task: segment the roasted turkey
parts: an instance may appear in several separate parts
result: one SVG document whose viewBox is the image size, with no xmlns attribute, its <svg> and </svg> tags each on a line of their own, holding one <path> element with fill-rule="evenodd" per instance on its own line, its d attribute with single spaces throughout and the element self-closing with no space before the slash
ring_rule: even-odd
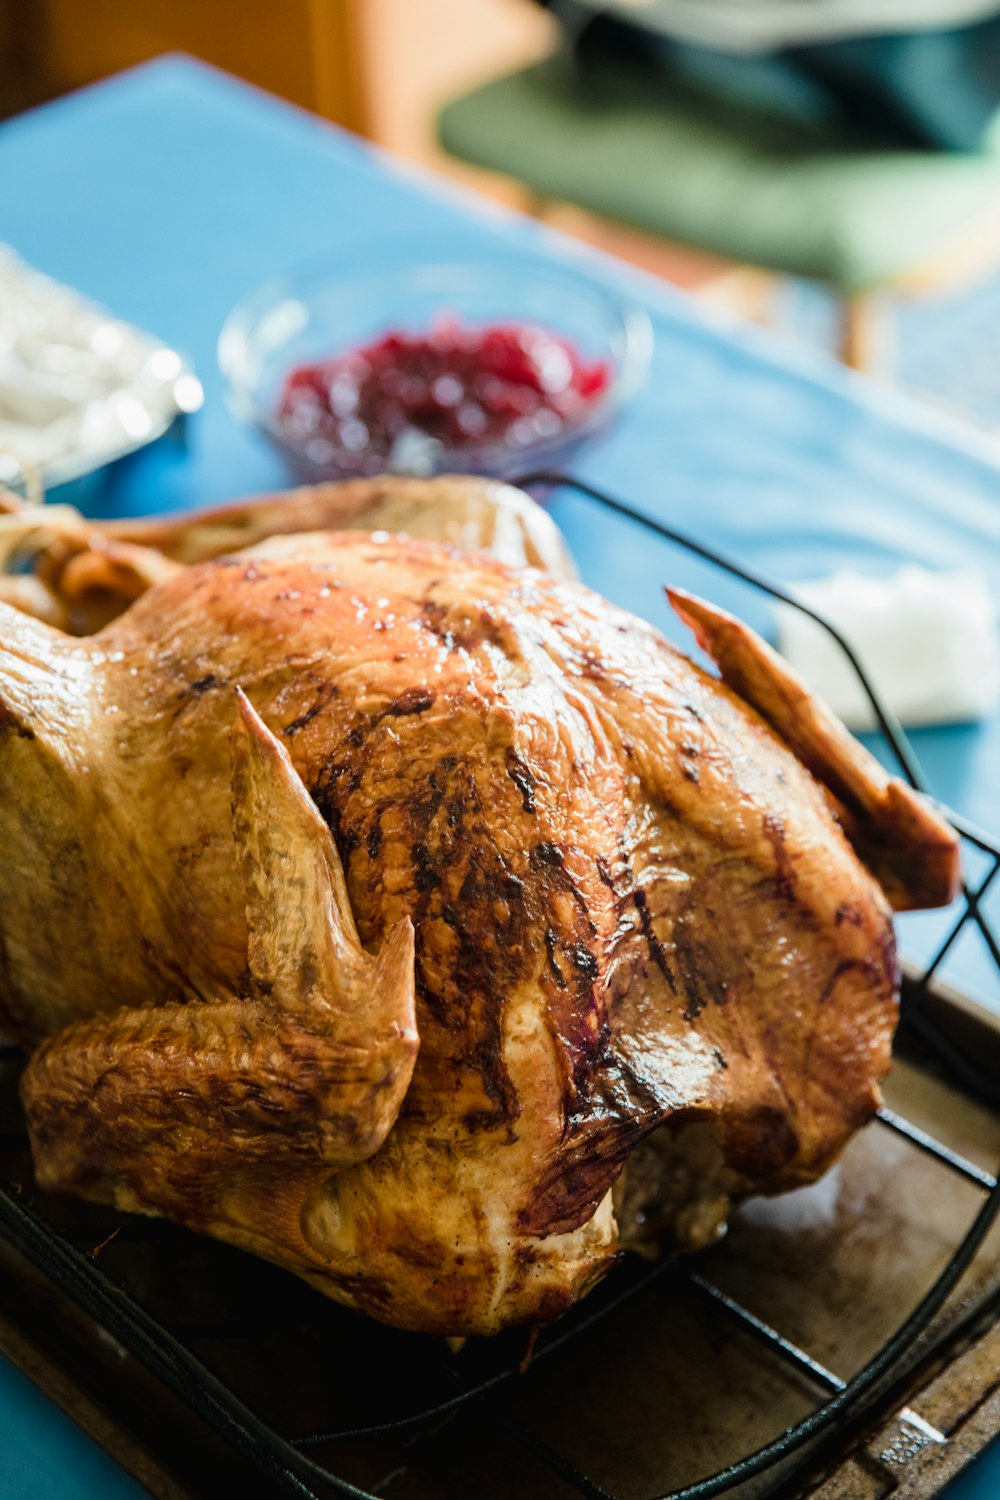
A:
<svg viewBox="0 0 1000 1500">
<path fill-rule="evenodd" d="M 555 528 L 525 498 L 475 480 L 338 486 L 180 523 L 107 527 L 7 508 L 7 556 L 36 542 L 35 569 L 7 583 L 20 608 L 0 604 L 0 995 L 5 1026 L 34 1051 L 22 1084 L 38 1176 L 45 1186 L 171 1219 L 268 1257 L 346 1304 L 400 1327 L 456 1336 L 555 1319 L 609 1270 L 623 1244 L 664 1229 L 695 1245 L 717 1234 L 732 1196 L 788 1189 L 818 1176 L 877 1107 L 896 1018 L 898 975 L 890 908 L 947 903 L 959 880 L 955 835 L 927 804 L 884 772 L 745 626 L 679 591 L 671 601 L 722 675 L 695 666 L 652 628 L 571 580 Z"/>
</svg>

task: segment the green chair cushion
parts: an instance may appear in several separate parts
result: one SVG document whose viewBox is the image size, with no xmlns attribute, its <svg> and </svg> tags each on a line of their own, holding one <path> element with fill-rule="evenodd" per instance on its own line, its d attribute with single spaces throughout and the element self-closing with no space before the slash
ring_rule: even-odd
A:
<svg viewBox="0 0 1000 1500">
<path fill-rule="evenodd" d="M 675 88 L 662 78 L 617 64 L 581 71 L 557 57 L 493 81 L 445 105 L 438 122 L 442 145 L 456 157 L 514 177 L 538 193 L 741 262 L 824 280 L 850 292 L 891 284 L 945 253 L 964 236 L 1000 230 L 1000 157 L 887 149 L 823 136 L 762 112 L 726 106 Z"/>
</svg>

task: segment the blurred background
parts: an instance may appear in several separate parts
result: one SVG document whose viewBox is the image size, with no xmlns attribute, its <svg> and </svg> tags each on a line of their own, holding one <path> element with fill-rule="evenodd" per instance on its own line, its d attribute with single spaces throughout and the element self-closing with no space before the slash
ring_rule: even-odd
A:
<svg viewBox="0 0 1000 1500">
<path fill-rule="evenodd" d="M 435 143 L 434 118 L 441 100 L 498 72 L 538 59 L 554 47 L 558 27 L 549 14 L 529 0 L 208 0 L 88 0 L 0 0 L 0 114 L 9 115 L 168 51 L 185 51 L 372 139 L 411 160 L 470 179 Z M 477 174 L 476 185 L 495 192 L 495 185 Z"/>
<path fill-rule="evenodd" d="M 762 0 L 547 0 L 142 0 L 0 0 L 0 117 L 6 117 L 167 51 L 188 52 L 489 197 L 529 211 L 738 315 L 769 324 L 784 338 L 808 342 L 991 430 L 1000 424 L 1000 156 L 993 119 L 1000 96 L 1000 5 L 979 0 L 804 0 L 780 5 Z M 809 16 L 799 35 L 770 26 L 775 13 Z M 828 36 L 814 18 L 833 12 L 848 17 Z"/>
</svg>

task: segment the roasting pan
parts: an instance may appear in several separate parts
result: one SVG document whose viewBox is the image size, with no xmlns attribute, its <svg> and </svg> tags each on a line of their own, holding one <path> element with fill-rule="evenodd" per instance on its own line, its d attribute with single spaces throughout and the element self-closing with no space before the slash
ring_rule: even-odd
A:
<svg viewBox="0 0 1000 1500">
<path fill-rule="evenodd" d="M 643 1500 L 810 1495 L 827 1500 L 933 1496 L 1000 1428 L 1000 952 L 989 912 L 1000 847 L 965 819 L 949 813 L 962 836 L 967 887 L 907 976 L 895 1065 L 882 1111 L 820 1183 L 776 1200 L 752 1200 L 737 1210 L 725 1241 L 696 1258 L 628 1259 L 589 1299 L 534 1343 L 520 1330 L 452 1352 L 442 1342 L 373 1325 L 257 1259 L 165 1224 L 47 1195 L 34 1185 L 17 1095 L 22 1058 L 13 1046 L 0 1050 L 0 1347 L 157 1495 L 176 1500 L 240 1488 L 245 1496 L 390 1496 L 392 1500 Z M 796 604 L 775 585 L 605 493 L 563 476 L 544 475 L 523 482 L 617 514 L 756 593 Z M 893 769 L 923 785 L 911 748 L 854 663 L 869 693 Z M 949 972 L 950 961 L 972 942 L 980 949 L 976 984 L 970 989 Z M 981 1003 L 984 972 L 998 1008 Z"/>
</svg>

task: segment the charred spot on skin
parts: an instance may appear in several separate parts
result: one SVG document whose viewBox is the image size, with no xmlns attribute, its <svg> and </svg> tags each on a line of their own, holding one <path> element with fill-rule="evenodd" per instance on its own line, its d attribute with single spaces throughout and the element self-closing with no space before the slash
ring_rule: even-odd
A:
<svg viewBox="0 0 1000 1500">
<path fill-rule="evenodd" d="M 676 991 L 676 984 L 674 974 L 663 945 L 655 933 L 645 891 L 640 887 L 636 887 L 633 893 L 633 897 L 640 921 L 642 932 L 654 961 L 672 989 Z"/>
<path fill-rule="evenodd" d="M 565 851 L 549 841 L 542 841 L 531 850 L 530 859 L 536 869 L 542 865 L 541 874 L 549 885 L 564 892 L 573 902 L 580 917 L 585 922 L 588 934 L 592 935 L 597 931 L 590 915 L 587 897 L 565 866 Z"/>
<path fill-rule="evenodd" d="M 507 1144 L 512 1143 L 515 1138 L 513 1126 L 521 1115 L 522 1105 L 509 1076 L 503 1058 L 502 1043 L 499 1030 L 492 1030 L 482 1038 L 464 1060 L 478 1076 L 490 1107 L 470 1110 L 463 1118 L 470 1131 L 505 1129 Z"/>
<path fill-rule="evenodd" d="M 633 888 L 635 883 L 633 874 L 627 860 L 623 859 L 623 870 L 620 876 L 616 875 L 606 860 L 599 855 L 594 863 L 599 878 L 604 886 L 609 890 L 619 899 L 624 899 Z"/>
<path fill-rule="evenodd" d="M 427 599 L 421 605 L 421 623 L 426 631 L 440 640 L 449 653 L 456 649 L 457 641 L 454 633 L 447 625 L 449 611 L 447 605 L 432 599 Z"/>
<path fill-rule="evenodd" d="M 495 617 L 489 610 L 482 608 L 475 615 L 456 605 L 448 605 L 434 599 L 425 597 L 420 606 L 421 622 L 425 629 L 439 640 L 448 652 L 459 650 L 469 653 L 484 645 L 494 646 L 510 660 L 520 660 L 522 655 L 516 632 L 507 621 Z"/>
<path fill-rule="evenodd" d="M 730 998 L 730 985 L 738 982 L 726 968 L 712 945 L 701 940 L 698 935 L 703 926 L 714 931 L 720 923 L 717 914 L 709 905 L 689 905 L 680 913 L 674 925 L 673 938 L 675 957 L 686 1000 L 684 1019 L 690 1022 L 696 1021 L 708 1005 L 724 1006 Z"/>
<path fill-rule="evenodd" d="M 210 673 L 194 681 L 190 685 L 191 692 L 200 695 L 208 691 L 218 685 L 222 685 L 221 680 L 214 673 Z"/>
<path fill-rule="evenodd" d="M 783 899 L 794 900 L 797 880 L 793 861 L 787 848 L 784 824 L 780 818 L 770 812 L 763 815 L 763 826 L 764 832 L 774 851 L 776 868 L 775 875 L 775 885 L 777 893 Z"/>
<path fill-rule="evenodd" d="M 505 759 L 507 775 L 521 793 L 523 811 L 533 814 L 536 810 L 535 795 L 535 781 L 527 764 L 513 747 L 507 750 Z"/>
<path fill-rule="evenodd" d="M 282 733 L 286 736 L 292 737 L 304 728 L 321 712 L 324 706 L 321 702 L 317 702 L 283 728 Z"/>
<path fill-rule="evenodd" d="M 695 765 L 685 762 L 682 766 L 682 774 L 686 779 L 694 784 L 700 783 L 700 775 L 699 768 Z"/>
<path fill-rule="evenodd" d="M 532 858 L 550 867 L 561 868 L 564 860 L 563 853 L 556 844 L 546 841 L 542 841 L 535 845 L 532 851 Z"/>
<path fill-rule="evenodd" d="M 727 1070 L 729 1066 L 728 1062 L 725 1057 L 720 1048 L 716 1047 L 713 1050 L 713 1056 L 717 1069 L 721 1071 Z"/>
<path fill-rule="evenodd" d="M 331 758 L 324 768 L 320 777 L 308 790 L 311 798 L 337 841 L 340 824 L 340 812 L 338 798 L 342 785 L 349 791 L 354 789 L 355 778 L 360 779 L 360 773 L 353 771 L 349 763 L 339 762 Z"/>
<path fill-rule="evenodd" d="M 457 793 L 448 799 L 446 817 L 449 829 L 453 830 L 461 825 L 465 819 L 467 808 L 467 798 L 461 793 Z"/>
<path fill-rule="evenodd" d="M 412 800 L 410 808 L 411 820 L 422 832 L 426 834 L 444 800 L 447 789 L 447 783 L 442 781 L 439 774 L 440 764 L 427 777 L 427 783 Z"/>
<path fill-rule="evenodd" d="M 361 840 L 360 834 L 355 829 L 348 829 L 340 834 L 338 842 L 341 851 L 345 857 L 349 857 L 352 852 L 360 846 Z"/>
<path fill-rule="evenodd" d="M 399 717 L 424 712 L 433 705 L 436 695 L 432 689 L 426 688 L 411 688 L 392 701 L 385 709 L 386 716 L 393 717 Z"/>
<path fill-rule="evenodd" d="M 446 755 L 441 757 L 429 774 L 427 780 L 427 791 L 415 798 L 412 804 L 412 813 L 421 819 L 425 827 L 429 827 L 441 806 L 445 804 L 445 815 L 449 830 L 458 827 L 464 820 L 467 807 L 467 797 L 464 790 L 455 788 L 452 784 L 452 774 L 460 763 L 456 755 Z"/>
<path fill-rule="evenodd" d="M 411 845 L 411 856 L 414 868 L 414 885 L 419 892 L 426 892 L 441 885 L 441 876 L 434 867 L 432 859 L 426 845 L 418 842 Z"/>
<path fill-rule="evenodd" d="M 466 1113 L 462 1118 L 462 1124 L 467 1132 L 471 1135 L 499 1129 L 507 1124 L 506 1116 L 493 1111 L 483 1110 L 473 1110 Z M 508 1127 L 506 1134 L 506 1144 L 512 1144 L 515 1137 L 513 1131 Z"/>
<path fill-rule="evenodd" d="M 566 950 L 576 969 L 591 983 L 595 983 L 599 976 L 600 968 L 596 957 L 584 944 L 572 944 Z"/>
<path fill-rule="evenodd" d="M 683 710 L 696 720 L 699 723 L 703 721 L 703 715 L 700 709 L 691 701 L 685 701 L 682 705 Z"/>
<path fill-rule="evenodd" d="M 366 843 L 367 851 L 369 858 L 373 861 L 377 859 L 381 849 L 382 839 L 382 832 L 380 824 L 376 822 L 369 832 Z"/>
<path fill-rule="evenodd" d="M 573 1094 L 563 1097 L 567 1124 L 584 1118 L 593 1106 L 595 1077 L 600 1069 L 612 1061 L 612 1041 L 610 1024 L 607 1017 L 599 1014 L 596 1005 L 592 1005 L 582 1018 L 583 1024 L 577 1027 L 576 1035 L 569 1039 L 572 1044 L 569 1049 L 572 1060 Z"/>
<path fill-rule="evenodd" d="M 547 927 L 545 934 L 545 943 L 549 970 L 559 989 L 566 989 L 566 981 L 559 963 L 559 944 L 557 936 L 552 927 Z"/>
</svg>

